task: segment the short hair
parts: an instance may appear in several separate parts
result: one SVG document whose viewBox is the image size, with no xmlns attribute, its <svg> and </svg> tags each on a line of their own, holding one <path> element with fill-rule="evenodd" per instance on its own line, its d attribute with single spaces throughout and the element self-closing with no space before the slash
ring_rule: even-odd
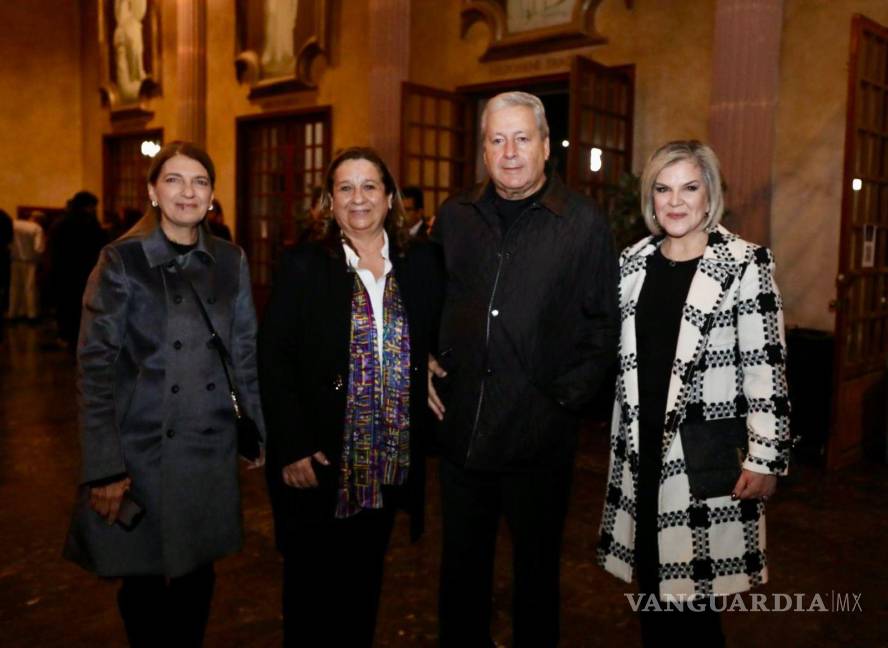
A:
<svg viewBox="0 0 888 648">
<path fill-rule="evenodd" d="M 383 183 L 386 196 L 392 196 L 392 205 L 384 220 L 384 227 L 390 240 L 403 250 L 410 244 L 409 231 L 406 226 L 406 217 L 396 180 L 380 155 L 375 149 L 368 147 L 350 147 L 339 152 L 334 158 L 327 169 L 323 185 L 325 192 L 321 204 L 324 215 L 327 220 L 327 243 L 331 244 L 345 236 L 332 214 L 332 195 L 334 187 L 335 172 L 341 164 L 349 160 L 365 160 L 373 164 L 379 172 Z"/>
<path fill-rule="evenodd" d="M 704 228 L 710 229 L 718 225 L 722 218 L 724 211 L 722 180 L 719 161 L 714 151 L 708 146 L 696 140 L 677 140 L 666 143 L 655 151 L 647 161 L 642 174 L 640 184 L 640 200 L 642 213 L 645 224 L 650 232 L 655 235 L 663 234 L 663 230 L 656 220 L 653 202 L 653 189 L 657 178 L 664 168 L 684 160 L 689 160 L 700 168 L 706 190 L 709 204 L 708 215 Z"/>
<path fill-rule="evenodd" d="M 99 201 L 95 194 L 85 190 L 75 193 L 69 202 L 69 208 L 73 211 L 77 211 L 93 209 L 97 206 Z"/>
<path fill-rule="evenodd" d="M 549 129 L 543 104 L 539 97 L 525 92 L 517 91 L 511 91 L 496 95 L 489 100 L 483 110 L 481 118 L 481 130 L 482 136 L 486 135 L 486 127 L 489 114 L 504 108 L 518 106 L 530 108 L 533 112 L 540 135 L 544 139 L 549 137 Z"/>
<path fill-rule="evenodd" d="M 410 185 L 402 188 L 401 192 L 402 198 L 412 198 L 414 205 L 417 210 L 424 208 L 424 195 L 422 189 L 419 187 L 414 185 Z"/>
</svg>

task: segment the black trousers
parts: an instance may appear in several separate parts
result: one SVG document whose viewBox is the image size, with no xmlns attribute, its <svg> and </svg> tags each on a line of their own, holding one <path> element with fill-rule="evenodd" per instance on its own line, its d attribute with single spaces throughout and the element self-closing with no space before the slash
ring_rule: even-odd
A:
<svg viewBox="0 0 888 648">
<path fill-rule="evenodd" d="M 635 560 L 640 594 L 644 595 L 639 613 L 642 641 L 644 648 L 667 647 L 680 644 L 710 648 L 719 648 L 725 645 L 719 613 L 707 606 L 698 611 L 688 608 L 667 610 L 665 602 L 660 605 L 663 611 L 643 610 L 648 595 L 659 596 L 659 548 L 657 519 L 659 485 L 661 470 L 660 452 L 662 433 L 660 429 L 651 429 L 643 417 L 640 438 L 638 493 L 636 513 Z"/>
<path fill-rule="evenodd" d="M 515 648 L 544 648 L 557 645 L 559 640 L 560 559 L 564 524 L 568 505 L 572 475 L 572 463 L 556 469 L 527 472 L 494 473 L 469 471 L 442 456 L 439 469 L 442 495 L 443 541 L 439 601 L 440 643 L 445 648 L 487 648 L 494 645 L 490 636 L 491 602 L 495 544 L 500 515 L 505 517 L 511 536 L 513 552 L 513 598 L 512 602 L 513 644 Z"/>
<path fill-rule="evenodd" d="M 351 648 L 370 648 L 373 642 L 384 567 L 384 559 L 394 522 L 394 506 L 376 510 L 364 510 L 350 518 L 307 521 L 300 536 L 292 539 L 284 556 L 283 585 L 284 647 L 289 648 L 310 648 L 326 646 L 347 646 Z"/>
<path fill-rule="evenodd" d="M 182 648 L 197 648 L 202 646 L 215 582 L 215 575 L 212 562 L 180 577 L 168 579 L 162 575 L 144 575 L 124 577 L 117 597 L 119 609 L 124 623 L 129 644 L 134 648 L 146 648 L 160 646 Z"/>
</svg>

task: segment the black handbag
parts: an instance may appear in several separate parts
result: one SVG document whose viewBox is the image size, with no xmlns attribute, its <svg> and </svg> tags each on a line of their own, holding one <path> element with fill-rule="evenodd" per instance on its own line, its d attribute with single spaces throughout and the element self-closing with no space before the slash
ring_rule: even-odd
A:
<svg viewBox="0 0 888 648">
<path fill-rule="evenodd" d="M 740 475 L 742 463 L 747 447 L 748 436 L 745 417 L 681 424 L 680 433 L 690 491 L 694 497 L 701 499 L 730 495 Z"/>
<path fill-rule="evenodd" d="M 255 461 L 260 458 L 261 450 L 260 433 L 255 422 L 246 412 L 241 402 L 239 394 L 229 370 L 230 354 L 216 331 L 199 295 L 191 282 L 187 277 L 177 261 L 175 267 L 185 282 L 189 286 L 210 333 L 210 343 L 218 353 L 228 386 L 236 421 L 238 452 L 240 456 L 249 461 Z"/>
</svg>

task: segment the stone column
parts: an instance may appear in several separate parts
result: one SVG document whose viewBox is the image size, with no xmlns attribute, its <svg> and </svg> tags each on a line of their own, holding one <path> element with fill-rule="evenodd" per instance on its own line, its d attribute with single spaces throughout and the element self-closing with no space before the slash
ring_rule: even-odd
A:
<svg viewBox="0 0 888 648">
<path fill-rule="evenodd" d="M 177 138 L 191 141 L 202 147 L 205 147 L 206 133 L 206 41 L 207 37 L 206 18 L 206 0 L 177 0 L 176 5 L 177 77 L 176 81 L 177 109 Z"/>
<path fill-rule="evenodd" d="M 779 82 L 779 62 L 784 0 L 717 0 L 713 45 L 713 68 L 709 131 L 711 144 L 721 160 L 723 176 L 728 186 L 726 205 L 733 215 L 724 221 L 729 229 L 754 242 L 768 244 L 770 237 L 770 217 L 776 110 Z"/>
<path fill-rule="evenodd" d="M 401 116 L 401 84 L 408 79 L 409 68 L 410 16 L 410 0 L 368 0 L 369 23 L 368 28 L 369 58 L 367 62 L 369 66 L 369 121 L 370 125 L 369 144 L 378 150 L 396 178 L 400 176 L 399 152 Z"/>
</svg>

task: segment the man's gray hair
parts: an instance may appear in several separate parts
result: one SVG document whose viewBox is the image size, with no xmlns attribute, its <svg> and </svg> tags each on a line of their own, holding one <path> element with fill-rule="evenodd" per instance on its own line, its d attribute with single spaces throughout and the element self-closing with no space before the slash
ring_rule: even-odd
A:
<svg viewBox="0 0 888 648">
<path fill-rule="evenodd" d="M 487 116 L 491 113 L 504 108 L 516 106 L 522 106 L 530 108 L 533 112 L 540 135 L 544 139 L 549 136 L 549 129 L 543 104 L 537 96 L 525 92 L 511 91 L 494 96 L 486 104 L 481 117 L 481 128 L 482 136 L 486 135 Z"/>
</svg>

